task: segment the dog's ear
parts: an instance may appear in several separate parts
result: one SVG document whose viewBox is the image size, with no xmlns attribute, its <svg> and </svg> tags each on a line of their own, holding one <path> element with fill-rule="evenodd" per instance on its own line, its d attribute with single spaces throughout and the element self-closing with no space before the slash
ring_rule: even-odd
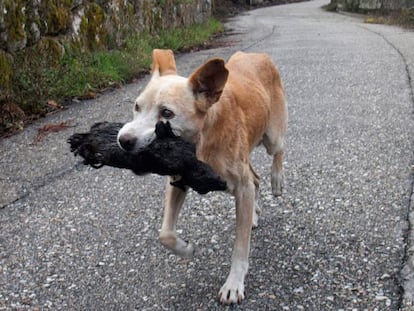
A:
<svg viewBox="0 0 414 311">
<path fill-rule="evenodd" d="M 189 81 L 191 87 L 193 91 L 196 98 L 196 102 L 197 108 L 201 111 L 206 112 L 213 104 L 219 100 L 228 77 L 228 71 L 225 66 L 224 59 L 212 59 L 200 67 L 190 76 Z"/>
<path fill-rule="evenodd" d="M 176 75 L 177 73 L 175 59 L 172 50 L 156 49 L 154 49 L 152 53 L 152 75 L 156 74 L 160 76 L 167 75 Z"/>
</svg>

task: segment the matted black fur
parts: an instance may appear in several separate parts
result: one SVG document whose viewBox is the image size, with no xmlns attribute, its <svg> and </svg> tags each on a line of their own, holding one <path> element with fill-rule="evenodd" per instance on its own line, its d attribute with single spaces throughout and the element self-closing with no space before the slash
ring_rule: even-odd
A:
<svg viewBox="0 0 414 311">
<path fill-rule="evenodd" d="M 117 142 L 117 134 L 124 124 L 120 123 L 101 122 L 92 126 L 89 132 L 73 134 L 68 140 L 71 150 L 75 155 L 79 155 L 84 158 L 83 164 L 98 168 L 105 166 L 109 166 L 128 169 L 132 170 L 135 174 L 140 175 L 151 173 L 173 176 L 178 175 L 182 178 L 171 183 L 171 184 L 184 190 L 187 185 L 199 193 L 203 194 L 213 191 L 223 191 L 227 189 L 226 183 L 216 174 L 210 166 L 196 158 L 195 145 L 173 134 L 169 123 L 157 122 L 155 132 L 157 137 L 150 145 L 143 149 L 138 153 L 129 153 L 120 148 Z"/>
</svg>

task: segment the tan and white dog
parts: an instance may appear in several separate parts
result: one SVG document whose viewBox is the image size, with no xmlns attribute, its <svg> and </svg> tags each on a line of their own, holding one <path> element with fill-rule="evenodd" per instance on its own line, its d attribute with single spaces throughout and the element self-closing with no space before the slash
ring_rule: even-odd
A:
<svg viewBox="0 0 414 311">
<path fill-rule="evenodd" d="M 118 134 L 118 141 L 122 148 L 129 151 L 137 151 L 151 143 L 155 136 L 155 126 L 158 121 L 169 121 L 175 134 L 195 143 L 197 156 L 201 160 L 209 164 L 227 183 L 229 192 L 236 197 L 236 234 L 230 271 L 226 281 L 219 291 L 219 300 L 226 304 L 237 303 L 244 299 L 244 280 L 247 273 L 251 231 L 257 225 L 260 209 L 257 203 L 259 186 L 259 178 L 250 164 L 250 154 L 253 148 L 263 143 L 269 155 L 273 157 L 271 172 L 271 183 L 273 194 L 279 196 L 282 190 L 282 164 L 284 148 L 284 138 L 287 122 L 287 111 L 282 83 L 277 69 L 266 54 L 249 54 L 238 52 L 231 57 L 226 65 L 222 59 L 212 59 L 201 66 L 187 78 L 178 76 L 174 56 L 171 50 L 153 50 L 152 77 L 147 86 L 135 101 L 133 121 L 125 124 Z M 180 256 L 191 257 L 194 251 L 193 245 L 182 240 L 176 233 L 176 223 L 186 195 L 181 189 L 171 186 L 168 182 L 167 187 L 163 222 L 159 238 L 162 244 Z"/>
</svg>

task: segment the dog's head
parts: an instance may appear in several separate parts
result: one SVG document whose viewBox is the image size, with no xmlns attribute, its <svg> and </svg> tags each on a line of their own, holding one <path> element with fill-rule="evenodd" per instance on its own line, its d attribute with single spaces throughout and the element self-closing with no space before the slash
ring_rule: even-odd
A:
<svg viewBox="0 0 414 311">
<path fill-rule="evenodd" d="M 194 142 L 203 125 L 208 109 L 219 100 L 228 76 L 228 72 L 222 59 L 213 59 L 204 64 L 191 74 L 189 78 L 178 76 L 174 56 L 172 50 L 154 50 L 152 55 L 153 59 L 151 79 L 144 90 L 135 101 L 133 120 L 125 124 L 118 133 L 118 143 L 124 149 L 131 152 L 138 151 L 151 143 L 155 138 L 155 128 L 158 121 L 169 122 L 174 134 L 190 141 Z"/>
</svg>

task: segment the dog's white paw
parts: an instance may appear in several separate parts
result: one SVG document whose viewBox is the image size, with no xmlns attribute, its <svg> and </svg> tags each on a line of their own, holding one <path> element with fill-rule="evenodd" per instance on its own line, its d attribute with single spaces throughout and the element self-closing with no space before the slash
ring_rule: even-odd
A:
<svg viewBox="0 0 414 311">
<path fill-rule="evenodd" d="M 262 210 L 257 202 L 256 201 L 253 211 L 252 224 L 252 228 L 254 229 L 258 227 L 259 219 L 262 212 Z"/>
<path fill-rule="evenodd" d="M 283 176 L 280 174 L 276 174 L 272 176 L 271 181 L 272 192 L 275 197 L 281 196 L 282 195 L 283 183 Z"/>
<path fill-rule="evenodd" d="M 229 277 L 221 288 L 219 292 L 218 297 L 221 303 L 224 304 L 232 304 L 239 303 L 245 298 L 244 291 L 244 282 L 242 281 L 235 280 Z"/>
<path fill-rule="evenodd" d="M 186 258 L 192 258 L 194 255 L 195 250 L 193 244 L 185 241 L 180 238 L 176 236 L 175 232 L 171 232 L 167 231 L 165 232 L 161 232 L 159 239 L 162 245 L 163 245 L 169 249 L 175 254 L 181 257 Z"/>
<path fill-rule="evenodd" d="M 183 258 L 188 258 L 190 259 L 194 257 L 195 249 L 193 244 L 182 240 L 178 238 L 176 247 L 174 251 L 176 254 Z"/>
<path fill-rule="evenodd" d="M 259 217 L 257 213 L 255 211 L 253 214 L 252 224 L 252 228 L 254 229 L 258 227 L 258 223 Z"/>
</svg>

